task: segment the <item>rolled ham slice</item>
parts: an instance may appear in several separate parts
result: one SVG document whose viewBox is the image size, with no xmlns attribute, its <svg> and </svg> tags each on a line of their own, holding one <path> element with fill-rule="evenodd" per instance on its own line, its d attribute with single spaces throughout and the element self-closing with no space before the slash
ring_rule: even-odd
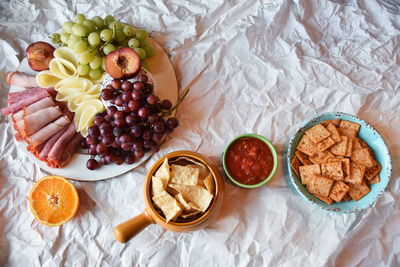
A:
<svg viewBox="0 0 400 267">
<path fill-rule="evenodd" d="M 2 111 L 3 115 L 7 116 L 15 113 L 27 106 L 28 106 L 40 100 L 50 96 L 46 89 L 41 91 L 42 92 L 32 95 L 28 95 L 24 98 L 17 102 L 10 105 L 6 107 L 2 108 Z"/>
<path fill-rule="evenodd" d="M 47 163 L 50 167 L 53 166 L 57 166 L 62 155 L 65 147 L 73 138 L 76 132 L 76 130 L 73 120 L 68 127 L 67 129 L 56 142 L 53 146 L 48 155 L 48 158 Z"/>
<path fill-rule="evenodd" d="M 65 126 L 64 128 L 59 131 L 54 135 L 47 140 L 44 144 L 44 146 L 40 153 L 38 158 L 43 161 L 47 161 L 48 155 L 48 154 L 56 142 L 58 140 L 68 127 L 69 126 Z"/>
<path fill-rule="evenodd" d="M 23 138 L 27 137 L 26 136 L 26 134 L 24 130 L 24 122 L 23 120 L 19 120 L 14 123 L 14 129 L 16 129 L 19 135 Z"/>
<path fill-rule="evenodd" d="M 59 168 L 63 167 L 72 157 L 72 156 L 76 151 L 79 146 L 81 141 L 83 138 L 81 134 L 80 133 L 76 133 L 72 140 L 66 145 L 59 161 L 57 165 L 53 167 Z"/>
<path fill-rule="evenodd" d="M 51 97 L 47 97 L 45 98 L 40 100 L 26 107 L 25 112 L 25 116 L 28 115 L 32 114 L 36 112 L 55 105 L 55 103 Z M 15 121 L 19 121 L 23 119 L 24 114 L 24 110 L 21 110 L 12 115 L 12 120 Z"/>
<path fill-rule="evenodd" d="M 23 117 L 24 125 L 24 130 L 25 134 L 29 136 L 33 134 L 62 115 L 62 113 L 59 107 L 57 106 L 51 106 L 37 111 L 29 115 L 27 115 L 26 108 L 24 110 L 24 119 Z"/>
<path fill-rule="evenodd" d="M 21 72 L 15 71 L 17 72 L 8 72 L 6 76 L 7 83 L 12 86 L 29 87 L 39 87 L 39 86 L 36 82 L 36 76 L 28 74 Z"/>
<path fill-rule="evenodd" d="M 59 131 L 61 130 L 70 123 L 70 119 L 66 116 L 62 116 L 55 121 L 48 124 L 32 135 L 27 137 L 26 139 L 29 145 L 34 148 L 40 145 L 46 141 L 48 139 Z"/>
<path fill-rule="evenodd" d="M 34 148 L 29 145 L 27 146 L 27 150 L 31 152 L 34 156 L 38 158 L 39 155 L 44 146 L 44 144 L 42 144 Z"/>
</svg>

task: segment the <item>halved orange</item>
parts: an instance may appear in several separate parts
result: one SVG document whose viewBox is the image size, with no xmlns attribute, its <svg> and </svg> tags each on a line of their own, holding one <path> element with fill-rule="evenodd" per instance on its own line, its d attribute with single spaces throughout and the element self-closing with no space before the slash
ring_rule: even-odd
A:
<svg viewBox="0 0 400 267">
<path fill-rule="evenodd" d="M 77 191 L 73 184 L 69 181 L 61 176 L 52 175 L 41 178 L 33 187 L 30 192 L 29 199 L 30 208 L 34 216 L 41 223 L 50 226 L 58 226 L 63 224 L 70 220 L 75 214 L 79 205 L 79 199 Z"/>
</svg>

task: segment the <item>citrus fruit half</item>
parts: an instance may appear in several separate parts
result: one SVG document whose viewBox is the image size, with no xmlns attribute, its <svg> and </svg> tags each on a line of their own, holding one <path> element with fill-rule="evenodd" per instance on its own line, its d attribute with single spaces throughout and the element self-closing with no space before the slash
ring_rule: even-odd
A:
<svg viewBox="0 0 400 267">
<path fill-rule="evenodd" d="M 70 220 L 75 214 L 79 205 L 79 199 L 77 191 L 73 184 L 66 179 L 60 176 L 51 175 L 41 178 L 33 187 L 30 192 L 29 199 L 30 208 L 34 216 L 41 223 L 50 226 L 59 226 Z"/>
</svg>

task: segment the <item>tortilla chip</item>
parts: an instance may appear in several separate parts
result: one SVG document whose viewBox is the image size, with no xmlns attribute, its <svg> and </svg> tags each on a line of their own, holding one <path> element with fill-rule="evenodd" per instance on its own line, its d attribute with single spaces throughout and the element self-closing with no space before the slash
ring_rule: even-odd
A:
<svg viewBox="0 0 400 267">
<path fill-rule="evenodd" d="M 318 152 L 317 148 L 313 143 L 310 138 L 305 134 L 304 134 L 297 147 L 297 151 L 298 150 L 308 155 L 308 156 L 312 156 L 316 154 Z"/>
<path fill-rule="evenodd" d="M 302 164 L 305 165 L 314 164 L 309 160 L 309 156 L 306 154 L 298 150 L 297 151 L 296 149 L 295 154 Z"/>
<path fill-rule="evenodd" d="M 155 174 L 154 176 L 162 178 L 166 178 L 167 182 L 168 182 L 171 176 L 171 172 L 169 167 L 168 160 L 166 157 L 163 163 L 159 168 Z"/>
<path fill-rule="evenodd" d="M 340 128 L 351 129 L 356 131 L 357 134 L 360 128 L 360 124 L 359 124 L 345 120 L 342 120 L 340 124 Z"/>
<path fill-rule="evenodd" d="M 346 156 L 347 149 L 347 145 L 349 138 L 346 136 L 341 136 L 341 142 L 337 143 L 330 148 L 330 152 L 331 152 L 336 155 L 345 156 Z"/>
<path fill-rule="evenodd" d="M 349 184 L 349 186 L 350 188 L 348 192 L 351 197 L 354 201 L 358 201 L 359 200 L 371 191 L 369 187 L 364 180 L 363 183 L 360 185 Z"/>
<path fill-rule="evenodd" d="M 375 164 L 375 161 L 371 155 L 367 147 L 362 149 L 354 150 L 352 153 L 351 158 L 352 162 L 362 165 L 368 168 L 372 168 Z"/>
<path fill-rule="evenodd" d="M 196 165 L 188 165 L 184 166 L 178 165 L 173 164 L 172 166 L 171 164 L 172 172 L 172 176 L 170 180 L 171 183 L 187 185 L 195 185 L 198 183 L 199 173 L 200 171 L 198 166 Z"/>
<path fill-rule="evenodd" d="M 380 177 L 381 176 L 377 175 L 375 177 L 368 181 L 370 185 L 375 184 L 380 182 Z"/>
<path fill-rule="evenodd" d="M 199 167 L 199 180 L 203 180 L 208 176 L 210 172 L 207 167 L 203 164 L 197 161 L 187 157 L 179 157 L 172 161 L 169 162 L 171 163 L 175 163 L 180 161 L 184 161 L 191 162 L 195 164 Z"/>
<path fill-rule="evenodd" d="M 300 166 L 299 169 L 301 181 L 304 185 L 308 184 L 314 174 L 321 174 L 320 165 L 316 164 L 317 165 L 310 165 Z"/>
<path fill-rule="evenodd" d="M 314 193 L 314 196 L 330 205 L 331 205 L 333 201 L 331 197 L 327 196 L 329 197 L 325 197 L 320 195 L 315 195 Z"/>
<path fill-rule="evenodd" d="M 152 188 L 151 195 L 154 196 L 155 196 L 161 193 L 166 190 L 167 185 L 166 180 L 167 179 L 163 178 L 154 176 L 152 178 Z"/>
<path fill-rule="evenodd" d="M 187 213 L 180 215 L 185 219 L 186 219 L 190 217 L 198 215 L 201 211 L 197 210 L 189 213 Z"/>
<path fill-rule="evenodd" d="M 309 192 L 315 195 L 319 195 L 324 197 L 328 197 L 332 186 L 334 181 L 331 179 L 327 177 L 320 175 L 317 174 L 313 174 L 313 175 L 308 184 L 307 183 L 307 188 Z"/>
<path fill-rule="evenodd" d="M 189 186 L 191 185 L 175 184 L 170 184 L 169 186 L 175 189 L 179 192 L 181 193 L 184 198 L 185 199 L 192 202 L 201 209 L 202 212 L 205 212 L 210 205 L 211 202 L 213 198 L 213 195 L 209 193 L 206 189 L 199 185 Z"/>
<path fill-rule="evenodd" d="M 301 165 L 301 164 L 297 156 L 295 155 L 293 158 L 292 163 L 291 161 L 291 166 L 294 171 L 298 177 L 300 177 L 299 168 Z"/>
<path fill-rule="evenodd" d="M 347 193 L 349 190 L 349 186 L 344 183 L 345 182 L 339 181 L 335 181 L 335 182 L 332 187 L 329 197 L 336 201 L 336 202 L 340 202 Z"/>
<path fill-rule="evenodd" d="M 344 179 L 345 182 L 352 184 L 360 185 L 362 183 L 364 175 L 365 169 L 365 167 L 352 162 L 350 164 L 350 176 Z"/>
<path fill-rule="evenodd" d="M 210 173 L 204 181 L 204 184 L 208 192 L 214 196 L 215 188 L 215 183 L 213 177 L 214 176 Z"/>
<path fill-rule="evenodd" d="M 327 138 L 331 135 L 329 131 L 322 125 L 320 124 L 318 124 L 314 126 L 306 131 L 305 130 L 305 134 L 309 136 L 311 140 L 315 145 L 321 141 Z"/>
<path fill-rule="evenodd" d="M 163 191 L 163 192 L 159 194 L 152 197 L 155 206 L 161 209 L 166 219 L 166 222 L 169 222 L 170 220 L 174 220 L 181 214 L 183 210 L 181 206 L 175 198 L 170 195 L 165 191 Z"/>
<path fill-rule="evenodd" d="M 335 180 L 343 180 L 344 178 L 344 176 L 342 168 L 342 163 L 340 160 L 339 162 L 335 162 L 325 163 L 321 164 L 321 174 Z"/>
<path fill-rule="evenodd" d="M 316 154 L 316 155 L 309 158 L 312 163 L 316 164 L 327 163 L 330 158 L 334 158 L 335 156 L 330 152 L 326 150 L 321 152 L 320 152 Z"/>
<path fill-rule="evenodd" d="M 322 121 L 321 124 L 326 127 L 330 124 L 332 124 L 336 127 L 338 128 L 340 125 L 341 119 L 334 119 L 330 120 Z"/>
<path fill-rule="evenodd" d="M 317 148 L 319 152 L 324 151 L 333 146 L 336 142 L 330 137 L 328 137 L 317 144 Z"/>
</svg>

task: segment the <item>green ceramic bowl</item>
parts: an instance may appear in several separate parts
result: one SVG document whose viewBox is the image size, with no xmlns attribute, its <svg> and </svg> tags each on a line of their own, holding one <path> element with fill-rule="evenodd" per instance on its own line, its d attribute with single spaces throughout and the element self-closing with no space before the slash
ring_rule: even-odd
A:
<svg viewBox="0 0 400 267">
<path fill-rule="evenodd" d="M 227 146 L 224 152 L 223 157 L 223 167 L 226 174 L 229 179 L 235 184 L 241 187 L 246 188 L 256 188 L 261 186 L 267 183 L 274 175 L 277 169 L 278 165 L 278 157 L 276 151 L 274 147 L 270 141 L 264 137 L 256 134 L 244 134 L 238 136 L 231 141 Z M 235 179 L 228 171 L 228 169 L 226 163 L 226 155 L 228 150 L 233 143 L 237 140 L 243 138 L 247 138 L 250 137 L 258 139 L 264 142 L 269 148 L 270 149 L 273 156 L 274 163 L 273 168 L 270 174 L 266 179 L 261 182 L 257 184 L 249 185 L 241 183 L 235 180 Z"/>
</svg>

